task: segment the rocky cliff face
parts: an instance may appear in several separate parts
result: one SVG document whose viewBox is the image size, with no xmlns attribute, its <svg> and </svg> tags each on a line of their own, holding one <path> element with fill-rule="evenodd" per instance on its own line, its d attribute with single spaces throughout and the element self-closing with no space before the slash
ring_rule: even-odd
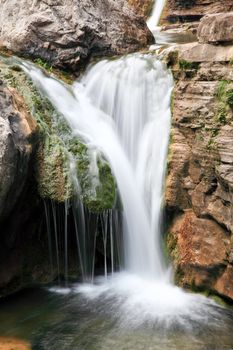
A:
<svg viewBox="0 0 233 350">
<path fill-rule="evenodd" d="M 52 272 L 48 242 L 48 231 L 53 232 L 55 225 L 51 219 L 51 227 L 46 226 L 45 218 L 44 203 L 47 202 L 47 212 L 53 217 L 60 213 L 59 221 L 65 218 L 65 205 L 66 201 L 79 198 L 90 212 L 101 213 L 106 209 L 110 209 L 115 205 L 116 197 L 116 185 L 108 163 L 99 155 L 98 159 L 99 175 L 99 181 L 98 185 L 93 186 L 93 180 L 89 173 L 91 154 L 83 142 L 73 136 L 67 124 L 56 112 L 53 107 L 26 75 L 20 66 L 12 59 L 1 57 L 0 62 L 0 163 L 0 287 L 0 297 L 15 291 L 31 283 L 47 282 L 55 278 L 59 273 L 64 275 L 64 258 L 62 250 L 60 254 L 60 271 L 56 262 Z M 75 234 L 72 209 L 69 214 L 70 221 L 66 224 L 71 232 L 69 241 L 70 247 L 70 264 L 69 272 L 75 275 L 79 274 L 78 262 L 76 243 L 72 238 Z M 81 192 L 76 193 L 71 177 L 69 156 L 76 160 Z M 58 239 L 64 240 L 64 229 L 60 230 L 61 224 L 57 229 Z"/>
<path fill-rule="evenodd" d="M 63 0 L 47 0 L 41 1 L 37 0 L 28 5 L 28 1 L 6 0 L 0 0 L 1 13 L 0 14 L 0 42 L 9 49 L 18 54 L 31 58 L 39 57 L 49 62 L 52 66 L 64 69 L 76 70 L 92 56 L 98 56 L 120 54 L 134 51 L 153 42 L 153 38 L 146 25 L 142 17 L 137 16 L 125 0 L 113 1 L 115 0 L 87 0 L 83 1 Z"/>
<path fill-rule="evenodd" d="M 161 24 L 170 23 L 178 23 L 198 21 L 207 14 L 211 14 L 223 12 L 228 12 L 233 10 L 233 5 L 232 0 L 223 0 L 225 1 L 217 0 L 167 0 L 165 8 L 163 14 Z"/>
<path fill-rule="evenodd" d="M 128 0 L 129 5 L 136 11 L 136 13 L 145 18 L 148 18 L 153 8 L 154 4 L 154 0 Z"/>
<path fill-rule="evenodd" d="M 175 82 L 173 101 L 173 125 L 170 151 L 166 195 L 167 210 L 171 223 L 168 229 L 168 245 L 175 264 L 177 282 L 182 285 L 191 287 L 198 290 L 205 289 L 233 300 L 233 291 L 232 287 L 233 279 L 233 68 L 232 63 L 233 47 L 229 42 L 229 46 L 215 46 L 208 44 L 194 43 L 174 46 L 167 55 L 168 62 L 172 66 Z M 210 26 L 205 31 L 205 37 L 212 38 L 212 30 Z M 228 15 L 219 15 L 224 22 Z M 198 29 L 202 32 L 203 21 Z M 229 30 L 233 31 L 232 22 Z M 228 34 L 226 33 L 227 39 L 222 41 L 227 42 Z"/>
</svg>

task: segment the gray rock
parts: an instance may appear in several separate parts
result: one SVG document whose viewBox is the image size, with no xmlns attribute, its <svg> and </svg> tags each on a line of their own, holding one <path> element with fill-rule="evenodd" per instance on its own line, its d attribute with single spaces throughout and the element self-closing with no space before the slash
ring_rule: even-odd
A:
<svg viewBox="0 0 233 350">
<path fill-rule="evenodd" d="M 41 1 L 37 0 L 32 1 L 24 0 L 19 1 L 15 0 L 0 0 L 1 13 L 0 14 L 0 42 L 9 49 L 21 55 L 33 57 L 39 57 L 49 62 L 54 66 L 59 68 L 75 70 L 80 67 L 85 60 L 91 56 L 121 54 L 137 50 L 153 42 L 153 38 L 142 17 L 137 16 L 125 0 L 86 0 L 82 1 L 66 0 L 45 0 Z"/>
<path fill-rule="evenodd" d="M 33 131 L 35 128 L 35 123 L 31 120 L 30 122 L 26 111 L 23 112 L 18 110 L 22 108 L 22 101 L 20 97 L 15 95 L 14 92 L 7 89 L 1 81 L 0 84 L 0 220 L 4 218 L 13 208 L 17 201 L 22 191 L 25 182 L 28 169 L 28 164 L 32 148 L 32 144 L 30 139 Z"/>
<path fill-rule="evenodd" d="M 198 36 L 199 42 L 204 43 L 229 43 L 229 44 L 233 43 L 233 11 L 228 13 L 220 13 L 208 15 L 201 19 L 198 29 Z"/>
</svg>

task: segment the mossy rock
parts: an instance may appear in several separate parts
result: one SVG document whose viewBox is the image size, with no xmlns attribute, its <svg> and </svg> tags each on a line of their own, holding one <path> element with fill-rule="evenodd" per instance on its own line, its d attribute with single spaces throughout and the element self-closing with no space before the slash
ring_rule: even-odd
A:
<svg viewBox="0 0 233 350">
<path fill-rule="evenodd" d="M 97 212 L 113 208 L 115 204 L 117 192 L 116 189 L 116 183 L 109 165 L 102 155 L 94 149 L 88 149 L 84 141 L 78 137 L 74 137 L 69 126 L 66 121 L 54 108 L 48 99 L 42 95 L 32 81 L 15 61 L 4 58 L 0 62 L 0 78 L 5 82 L 7 86 L 14 88 L 23 98 L 30 114 L 36 119 L 38 127 L 38 152 L 36 156 L 35 169 L 39 195 L 43 198 L 50 199 L 57 202 L 63 202 L 67 200 L 78 196 L 90 211 Z M 78 192 L 74 183 L 70 163 L 71 158 L 75 160 L 79 183 Z M 93 168 L 95 162 L 96 174 L 93 173 Z M 96 159 L 93 163 L 93 157 Z"/>
<path fill-rule="evenodd" d="M 71 197 L 73 192 L 71 178 L 70 180 L 69 169 L 68 155 L 64 146 L 58 136 L 54 135 L 46 136 L 44 141 L 39 147 L 37 165 L 37 179 L 39 191 L 41 197 L 50 199 L 59 202 L 63 202 Z"/>
<path fill-rule="evenodd" d="M 83 202 L 92 212 L 100 212 L 109 209 L 114 208 L 115 205 L 117 192 L 116 187 L 116 183 L 111 171 L 111 169 L 109 165 L 103 157 L 103 156 L 94 150 L 92 151 L 88 149 L 86 145 L 77 139 L 71 139 L 69 145 L 69 151 L 72 153 L 76 160 L 76 167 L 78 175 L 80 190 Z"/>
</svg>

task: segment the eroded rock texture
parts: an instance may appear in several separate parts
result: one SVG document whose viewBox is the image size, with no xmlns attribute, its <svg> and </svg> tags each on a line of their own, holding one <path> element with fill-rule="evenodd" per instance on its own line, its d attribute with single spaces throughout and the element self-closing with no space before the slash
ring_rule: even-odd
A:
<svg viewBox="0 0 233 350">
<path fill-rule="evenodd" d="M 32 169 L 33 153 L 35 152 L 36 144 L 37 126 L 35 120 L 32 118 L 22 97 L 13 87 L 6 86 L 1 79 L 0 88 L 0 297 L 17 290 L 22 286 L 33 280 L 38 281 L 40 277 L 45 278 L 45 273 L 47 276 L 48 266 L 37 265 L 42 262 L 44 255 L 47 251 L 47 241 L 45 247 L 39 235 L 41 219 L 41 213 L 38 209 L 38 198 L 35 194 L 35 189 L 34 178 Z M 44 268 L 44 275 L 39 276 Z"/>
<path fill-rule="evenodd" d="M 166 193 L 166 201 L 168 214 L 173 221 L 168 230 L 168 245 L 175 264 L 177 281 L 182 285 L 214 292 L 233 300 L 233 204 L 233 101 L 233 72 L 230 54 L 226 61 L 225 51 L 213 51 L 207 55 L 208 59 L 203 59 L 203 48 L 201 44 L 188 44 L 183 47 L 177 46 L 173 52 L 173 71 L 175 79 L 175 84 L 173 104 L 173 130 L 170 151 L 170 157 Z M 191 61 L 192 55 L 196 55 L 196 62 Z M 200 49 L 192 51 L 195 45 Z M 229 51 L 233 47 L 228 47 Z"/>
<path fill-rule="evenodd" d="M 150 14 L 153 8 L 154 2 L 154 0 L 128 0 L 129 5 L 133 7 L 137 13 L 145 18 L 147 18 Z"/>
<path fill-rule="evenodd" d="M 123 0 L 88 0 L 82 1 L 66 0 L 20 1 L 14 0 L 0 0 L 1 13 L 0 14 L 0 39 L 7 48 L 17 53 L 31 58 L 35 57 L 39 57 L 47 61 L 53 66 L 61 68 L 75 70 L 91 56 L 100 56 L 112 54 L 120 54 L 136 50 L 153 42 L 153 38 L 146 25 L 142 17 L 137 16 L 131 7 Z"/>
<path fill-rule="evenodd" d="M 232 0 L 223 0 L 225 1 L 219 0 L 167 0 L 163 15 L 162 23 L 177 23 L 198 21 L 207 14 L 211 14 L 216 13 L 233 11 L 233 5 Z"/>
<path fill-rule="evenodd" d="M 198 36 L 199 42 L 204 43 L 218 43 L 233 44 L 233 12 L 228 13 L 221 13 L 209 15 L 203 17 L 198 28 Z"/>
<path fill-rule="evenodd" d="M 16 203 L 24 187 L 27 175 L 29 162 L 33 147 L 33 135 L 35 132 L 36 124 L 27 111 L 24 102 L 14 89 L 9 89 L 4 85 L 3 81 L 0 81 L 0 164 L 0 219 L 4 218 L 12 209 Z"/>
</svg>

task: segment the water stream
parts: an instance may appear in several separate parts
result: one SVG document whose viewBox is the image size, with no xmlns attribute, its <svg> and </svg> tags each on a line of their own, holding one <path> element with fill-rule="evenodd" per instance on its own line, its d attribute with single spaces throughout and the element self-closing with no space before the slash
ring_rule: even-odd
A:
<svg viewBox="0 0 233 350">
<path fill-rule="evenodd" d="M 70 87 L 55 78 L 49 77 L 33 65 L 28 63 L 23 64 L 24 69 L 67 122 L 72 130 L 73 137 L 81 138 L 93 152 L 103 154 L 109 163 L 116 180 L 123 209 L 123 258 L 119 272 L 114 271 L 113 238 L 110 233 L 110 239 L 112 267 L 109 271 L 105 260 L 105 275 L 94 279 L 91 283 L 76 283 L 64 288 L 55 286 L 37 294 L 43 293 L 43 305 L 37 305 L 34 299 L 30 299 L 35 311 L 28 326 L 25 309 L 19 310 L 21 322 L 21 326 L 17 326 L 15 331 L 8 325 L 8 334 L 24 336 L 29 331 L 35 349 L 141 349 L 228 350 L 233 349 L 233 342 L 230 332 L 232 324 L 232 313 L 203 296 L 187 293 L 172 284 L 170 269 L 166 266 L 161 249 L 161 210 L 163 198 L 163 187 L 171 120 L 170 101 L 173 84 L 172 76 L 154 55 L 137 53 L 111 60 L 103 60 L 89 67 L 81 79 Z M 158 0 L 150 21 L 157 25 L 164 1 Z M 78 172 L 76 168 L 72 173 L 78 189 Z M 77 205 L 76 209 L 80 212 L 79 219 L 83 216 L 82 208 Z M 111 226 L 113 219 L 109 213 L 107 219 Z M 81 259 L 83 271 L 85 269 L 85 259 Z M 71 159 L 71 171 L 75 167 Z M 86 232 L 83 225 L 82 236 Z M 56 217 L 55 208 L 52 214 Z M 46 207 L 47 219 L 49 214 Z M 104 254 L 107 246 L 106 240 Z"/>
<path fill-rule="evenodd" d="M 92 305 L 95 310 L 93 318 L 107 318 L 115 331 L 127 330 L 153 328 L 163 330 L 182 329 L 186 332 L 195 332 L 196 327 L 211 327 L 216 330 L 220 327 L 219 318 L 225 318 L 224 310 L 211 300 L 199 295 L 187 293 L 173 285 L 170 279 L 170 272 L 163 260 L 160 243 L 161 229 L 161 209 L 163 194 L 163 185 L 170 128 L 170 100 L 173 83 L 172 76 L 154 55 L 134 54 L 114 60 L 104 60 L 90 67 L 80 81 L 69 87 L 56 79 L 46 76 L 42 71 L 31 64 L 24 63 L 24 69 L 52 103 L 58 112 L 62 114 L 72 129 L 74 136 L 81 137 L 92 150 L 103 153 L 110 164 L 117 182 L 123 209 L 123 241 L 124 257 L 120 272 L 96 278 L 92 283 L 84 283 L 73 285 L 68 288 L 52 287 L 49 291 L 58 295 L 70 294 L 70 300 L 84 303 L 84 310 Z M 78 176 L 78 172 L 74 172 L 74 176 Z M 104 251 L 106 255 L 106 241 Z"/>
</svg>

